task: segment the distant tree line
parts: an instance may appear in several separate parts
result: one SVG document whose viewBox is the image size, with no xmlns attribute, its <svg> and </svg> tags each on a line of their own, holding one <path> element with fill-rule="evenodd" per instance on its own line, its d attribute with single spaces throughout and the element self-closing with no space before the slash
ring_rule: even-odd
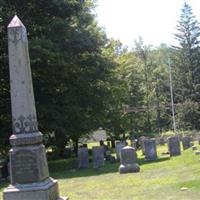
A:
<svg viewBox="0 0 200 200">
<path fill-rule="evenodd" d="M 34 90 L 40 131 L 43 132 L 47 146 L 56 146 L 58 152 L 62 152 L 68 142 L 72 140 L 76 150 L 80 136 L 86 135 L 99 127 L 106 129 L 110 137 L 119 138 L 120 135 L 137 137 L 141 135 L 159 134 L 163 131 L 171 129 L 172 120 L 171 116 L 168 61 L 170 55 L 172 62 L 172 74 L 174 93 L 174 101 L 176 105 L 176 117 L 179 129 L 200 129 L 200 75 L 200 59 L 199 42 L 200 28 L 199 24 L 193 15 L 191 7 L 186 3 L 184 3 L 180 20 L 177 25 L 177 32 L 175 36 L 178 42 L 177 46 L 169 47 L 163 44 L 158 47 L 149 46 L 144 44 L 141 38 L 136 41 L 133 49 L 129 50 L 118 41 L 107 38 L 103 29 L 99 27 L 92 11 L 95 7 L 95 3 L 91 0 L 80 1 L 76 0 L 61 0 L 57 1 L 53 0 L 46 1 L 40 0 L 1 0 L 0 5 L 0 34 L 1 38 L 0 55 L 0 149 L 1 153 L 6 153 L 8 149 L 9 139 L 11 132 L 11 116 L 9 86 L 8 52 L 7 43 L 7 26 L 15 12 L 25 25 L 28 32 L 29 44 Z"/>
</svg>

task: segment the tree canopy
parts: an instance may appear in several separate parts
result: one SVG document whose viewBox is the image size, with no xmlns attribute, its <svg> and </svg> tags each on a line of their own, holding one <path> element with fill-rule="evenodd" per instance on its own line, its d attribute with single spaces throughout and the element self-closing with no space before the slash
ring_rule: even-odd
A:
<svg viewBox="0 0 200 200">
<path fill-rule="evenodd" d="M 185 2 L 182 11 L 175 36 L 179 45 L 168 48 L 164 43 L 157 47 L 144 44 L 141 37 L 135 41 L 134 48 L 130 50 L 123 46 L 120 41 L 108 39 L 103 29 L 99 27 L 93 11 L 96 3 L 91 0 L 80 1 L 76 0 L 51 0 L 47 1 L 39 0 L 1 0 L 0 5 L 0 35 L 2 39 L 0 45 L 0 132 L 1 136 L 0 145 L 1 153 L 6 153 L 11 132 L 11 117 L 8 68 L 7 26 L 13 16 L 17 14 L 27 28 L 34 89 L 39 125 L 39 129 L 43 132 L 47 146 L 52 144 L 62 151 L 69 140 L 72 140 L 77 148 L 79 138 L 86 135 L 99 127 L 103 127 L 111 137 L 125 137 L 160 134 L 165 130 L 171 129 L 171 114 L 170 99 L 169 76 L 167 60 L 169 55 L 171 56 L 174 93 L 174 100 L 176 107 L 176 118 L 180 129 L 199 129 L 200 110 L 199 106 L 200 96 L 199 90 L 200 86 L 200 63 L 199 46 L 200 26 L 192 12 L 192 8 Z"/>
</svg>

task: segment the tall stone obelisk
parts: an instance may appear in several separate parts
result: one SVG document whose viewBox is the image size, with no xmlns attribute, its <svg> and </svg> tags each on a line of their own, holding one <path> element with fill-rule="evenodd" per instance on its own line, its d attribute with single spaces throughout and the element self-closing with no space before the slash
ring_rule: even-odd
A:
<svg viewBox="0 0 200 200">
<path fill-rule="evenodd" d="M 26 29 L 17 16 L 15 16 L 8 26 L 8 39 L 9 59 L 10 81 L 12 113 L 12 121 L 13 133 L 10 138 L 10 142 L 12 146 L 9 154 L 10 158 L 10 178 L 11 184 L 3 191 L 3 200 L 58 200 L 64 199 L 59 197 L 58 186 L 57 181 L 49 177 L 49 175 L 45 148 L 42 142 L 43 137 L 40 131 L 39 133 L 38 127 L 32 81 L 28 47 L 28 43 Z"/>
</svg>

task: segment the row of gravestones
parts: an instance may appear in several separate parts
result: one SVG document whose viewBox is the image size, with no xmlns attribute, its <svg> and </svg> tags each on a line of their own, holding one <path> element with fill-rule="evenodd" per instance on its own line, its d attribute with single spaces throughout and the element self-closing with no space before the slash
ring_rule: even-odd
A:
<svg viewBox="0 0 200 200">
<path fill-rule="evenodd" d="M 137 156 L 136 151 L 135 142 L 132 141 L 131 144 L 133 147 L 127 146 L 127 144 L 124 140 L 120 142 L 116 142 L 116 153 L 117 159 L 121 164 L 119 168 L 119 172 L 121 173 L 134 172 L 138 172 L 140 169 L 138 164 L 137 163 Z M 142 148 L 142 150 L 146 160 L 156 160 L 157 158 L 156 141 L 155 139 L 146 139 L 145 137 L 140 141 Z M 105 150 L 104 146 L 97 146 L 92 148 L 93 166 L 94 169 L 98 169 L 104 165 L 105 151 Z M 181 151 L 179 137 L 176 136 L 168 138 L 168 149 L 170 156 L 176 156 L 181 154 Z M 84 147 L 78 149 L 78 167 L 81 168 L 88 168 L 89 166 L 89 160 L 88 149 Z M 182 138 L 182 142 L 184 150 L 191 147 L 191 138 L 186 136 Z"/>
<path fill-rule="evenodd" d="M 157 159 L 156 144 L 156 140 L 154 139 L 148 139 L 142 138 L 144 139 L 140 141 L 142 149 L 143 154 L 144 154 L 146 159 L 149 160 L 153 160 Z M 170 155 L 171 156 L 176 156 L 181 154 L 180 140 L 179 137 L 175 136 L 171 137 L 169 137 L 167 141 L 168 147 L 168 152 Z M 185 150 L 189 148 L 193 145 L 192 142 L 191 137 L 187 136 L 183 137 L 181 139 L 183 147 L 183 150 Z"/>
<path fill-rule="evenodd" d="M 136 143 L 133 139 L 131 142 L 131 147 L 127 147 L 127 145 L 126 141 L 116 142 L 115 147 L 117 160 L 121 162 L 120 168 L 119 169 L 120 173 L 124 173 L 124 171 L 139 171 L 139 167 L 136 161 L 137 160 L 136 147 Z M 145 159 L 148 160 L 156 160 L 157 158 L 156 141 L 155 139 L 148 139 L 144 137 L 142 137 L 139 142 L 142 148 L 143 155 L 145 155 Z M 93 168 L 97 169 L 103 166 L 104 164 L 105 157 L 108 156 L 107 153 L 107 149 L 104 144 L 101 146 L 97 146 L 92 148 Z M 87 147 L 83 147 L 78 149 L 78 167 L 81 168 L 88 168 L 89 166 L 89 156 L 88 149 Z M 178 137 L 170 137 L 168 140 L 168 147 L 170 156 L 174 156 L 182 154 L 181 153 L 179 139 Z M 182 138 L 182 142 L 183 148 L 184 150 L 192 146 L 191 139 L 191 137 L 187 136 L 186 136 Z M 5 166 L 0 166 L 0 179 L 2 178 L 6 178 L 8 175 L 8 171 L 6 167 Z M 123 167 L 127 164 L 125 163 L 129 163 L 128 166 L 130 167 Z M 110 157 L 111 161 L 113 158 L 111 155 Z M 199 142 L 200 144 L 200 139 Z"/>
<path fill-rule="evenodd" d="M 95 169 L 97 169 L 103 166 L 104 164 L 104 147 L 102 146 L 97 146 L 92 148 L 93 165 L 94 170 Z M 88 148 L 86 147 L 82 147 L 78 149 L 78 168 L 82 169 L 83 168 L 88 168 L 89 166 L 89 157 Z"/>
</svg>

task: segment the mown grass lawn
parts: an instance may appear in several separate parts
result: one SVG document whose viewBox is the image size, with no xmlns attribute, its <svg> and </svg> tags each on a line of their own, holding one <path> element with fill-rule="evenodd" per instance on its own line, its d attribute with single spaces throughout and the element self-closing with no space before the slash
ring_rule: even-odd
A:
<svg viewBox="0 0 200 200">
<path fill-rule="evenodd" d="M 169 155 L 163 155 L 162 153 L 167 151 L 167 146 L 162 147 L 158 147 L 158 151 L 159 159 L 155 162 L 149 162 L 145 161 L 139 150 L 138 155 L 141 172 L 137 173 L 133 173 L 120 175 L 118 172 L 119 163 L 112 164 L 108 163 L 99 171 L 95 171 L 91 168 L 86 170 L 80 170 L 70 169 L 70 160 L 63 160 L 51 162 L 49 165 L 51 176 L 58 179 L 61 196 L 68 196 L 72 200 L 140 200 L 200 200 L 200 165 L 199 156 L 196 156 L 194 152 L 190 149 L 183 151 L 181 156 L 169 158 Z M 8 183 L 1 183 L 0 187 L 1 197 L 2 195 L 2 190 L 6 187 Z M 186 187 L 187 189 L 182 192 L 181 188 Z"/>
</svg>

